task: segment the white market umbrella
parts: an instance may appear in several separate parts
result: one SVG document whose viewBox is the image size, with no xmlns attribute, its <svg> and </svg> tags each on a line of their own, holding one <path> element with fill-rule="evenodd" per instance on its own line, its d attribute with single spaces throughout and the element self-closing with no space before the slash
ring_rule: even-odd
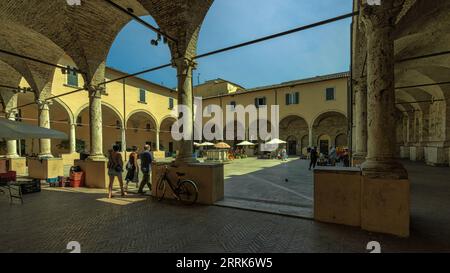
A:
<svg viewBox="0 0 450 273">
<path fill-rule="evenodd" d="M 244 141 L 238 144 L 236 145 L 239 146 L 255 146 L 255 144 L 248 141 Z"/>
<path fill-rule="evenodd" d="M 68 135 L 62 132 L 37 126 L 15 121 L 12 121 L 4 118 L 0 118 L 0 139 L 10 140 L 29 139 L 68 139 Z"/>
<path fill-rule="evenodd" d="M 288 142 L 275 138 L 277 139 L 272 139 L 272 140 L 266 143 L 266 145 L 276 145 L 285 144 Z"/>
<path fill-rule="evenodd" d="M 205 143 L 202 143 L 197 146 L 202 147 L 214 146 L 216 144 L 208 142 L 203 142 Z"/>
</svg>

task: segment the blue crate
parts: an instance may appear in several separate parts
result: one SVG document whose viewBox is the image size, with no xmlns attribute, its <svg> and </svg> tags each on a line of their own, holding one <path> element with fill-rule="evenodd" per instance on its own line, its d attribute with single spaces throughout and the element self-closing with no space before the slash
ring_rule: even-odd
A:
<svg viewBox="0 0 450 273">
<path fill-rule="evenodd" d="M 52 184 L 60 183 L 59 182 L 59 178 L 57 177 L 55 178 L 49 178 L 47 179 L 47 183 Z"/>
</svg>

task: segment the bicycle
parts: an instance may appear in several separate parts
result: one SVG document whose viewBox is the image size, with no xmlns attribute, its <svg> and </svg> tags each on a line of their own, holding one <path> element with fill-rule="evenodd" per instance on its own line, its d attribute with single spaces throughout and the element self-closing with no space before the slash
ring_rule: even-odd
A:
<svg viewBox="0 0 450 273">
<path fill-rule="evenodd" d="M 181 180 L 185 175 L 185 173 L 176 172 L 178 180 L 175 186 L 169 178 L 169 169 L 166 165 L 164 168 L 164 172 L 159 178 L 156 186 L 156 190 L 155 194 L 159 202 L 163 200 L 167 189 L 166 185 L 167 183 L 175 196 L 177 200 L 189 205 L 196 203 L 198 196 L 198 188 L 195 182 L 190 180 Z"/>
</svg>

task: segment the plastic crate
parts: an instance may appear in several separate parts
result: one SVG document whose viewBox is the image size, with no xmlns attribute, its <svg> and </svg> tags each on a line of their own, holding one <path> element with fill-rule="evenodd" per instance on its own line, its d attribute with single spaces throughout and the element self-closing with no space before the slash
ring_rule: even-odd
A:
<svg viewBox="0 0 450 273">
<path fill-rule="evenodd" d="M 41 182 L 39 179 L 35 179 L 31 181 L 27 181 L 19 182 L 16 184 L 19 185 L 21 189 L 22 194 L 27 194 L 41 192 Z"/>
</svg>

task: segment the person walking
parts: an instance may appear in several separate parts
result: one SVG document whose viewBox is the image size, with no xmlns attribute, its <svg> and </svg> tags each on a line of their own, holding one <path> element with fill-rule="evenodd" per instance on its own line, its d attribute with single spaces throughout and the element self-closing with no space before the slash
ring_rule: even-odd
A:
<svg viewBox="0 0 450 273">
<path fill-rule="evenodd" d="M 281 160 L 283 161 L 287 161 L 288 157 L 286 148 L 283 147 L 281 151 Z"/>
<path fill-rule="evenodd" d="M 310 171 L 312 167 L 314 169 L 316 166 L 318 158 L 317 149 L 317 147 L 315 147 L 310 150 L 310 162 L 309 169 Z"/>
<path fill-rule="evenodd" d="M 133 145 L 131 154 L 129 155 L 129 159 L 125 169 L 127 169 L 126 182 L 125 190 L 127 191 L 128 190 L 128 186 L 130 182 L 133 182 L 137 184 L 139 183 L 139 178 L 138 158 L 137 147 Z"/>
<path fill-rule="evenodd" d="M 123 162 L 122 155 L 119 153 L 120 149 L 119 145 L 114 145 L 112 150 L 109 151 L 109 159 L 107 167 L 108 167 L 109 184 L 108 189 L 108 197 L 110 200 L 113 196 L 112 192 L 114 183 L 115 177 L 117 177 L 119 181 L 121 191 L 121 195 L 122 197 L 126 195 L 124 191 L 123 184 L 123 179 L 122 175 L 123 171 Z"/>
<path fill-rule="evenodd" d="M 144 194 L 143 190 L 146 184 L 149 188 L 151 192 L 152 186 L 150 182 L 150 179 L 151 165 L 153 161 L 153 157 L 151 153 L 151 149 L 150 145 L 145 145 L 144 150 L 144 152 L 140 154 L 141 166 L 141 170 L 143 174 L 143 178 L 140 184 L 138 192 L 140 194 Z"/>
</svg>

